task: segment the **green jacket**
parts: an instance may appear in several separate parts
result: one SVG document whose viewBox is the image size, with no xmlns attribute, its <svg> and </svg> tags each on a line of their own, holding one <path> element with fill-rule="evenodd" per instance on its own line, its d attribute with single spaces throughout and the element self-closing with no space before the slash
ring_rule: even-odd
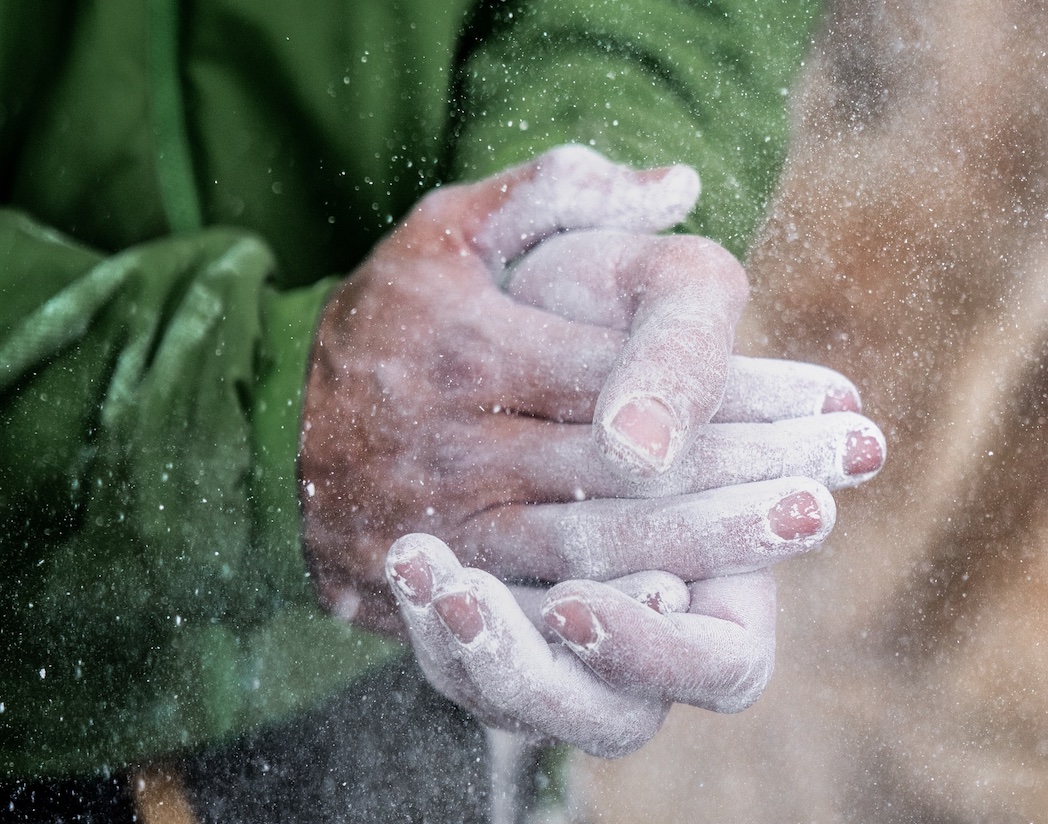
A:
<svg viewBox="0 0 1048 824">
<path fill-rule="evenodd" d="M 6 572 L 0 594 L 0 776 L 51 775 L 116 767 L 231 736 L 311 704 L 399 650 L 396 646 L 319 614 L 301 557 L 295 466 L 301 393 L 313 326 L 329 290 L 425 190 L 442 181 L 479 177 L 560 143 L 580 142 L 631 164 L 692 163 L 703 177 L 705 198 L 690 225 L 742 253 L 772 184 L 785 146 L 784 95 L 807 39 L 816 0 L 518 0 L 471 9 L 469 0 L 317 0 L 309 3 L 244 0 L 47 2 L 0 1 L 0 555 Z"/>
</svg>

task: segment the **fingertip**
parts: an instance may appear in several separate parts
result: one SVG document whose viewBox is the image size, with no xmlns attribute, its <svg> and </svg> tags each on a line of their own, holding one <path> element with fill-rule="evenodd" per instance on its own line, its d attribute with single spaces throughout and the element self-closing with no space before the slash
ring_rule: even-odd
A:
<svg viewBox="0 0 1048 824">
<path fill-rule="evenodd" d="M 769 510 L 768 519 L 773 533 L 785 540 L 795 540 L 814 536 L 823 530 L 824 526 L 821 508 L 817 499 L 811 492 L 805 490 L 793 493 L 783 498 Z"/>
<path fill-rule="evenodd" d="M 685 582 L 677 576 L 662 570 L 646 570 L 617 578 L 606 582 L 607 585 L 662 615 L 686 612 L 690 605 L 690 592 Z"/>
<path fill-rule="evenodd" d="M 433 607 L 441 621 L 448 630 L 461 644 L 468 645 L 473 643 L 487 632 L 487 624 L 478 599 L 475 594 L 467 590 L 456 590 L 442 593 L 433 599 Z"/>
<path fill-rule="evenodd" d="M 674 574 L 657 569 L 653 569 L 643 572 L 635 572 L 630 576 L 607 582 L 616 589 L 627 594 L 633 599 L 663 615 L 667 615 L 677 612 L 686 612 L 692 603 L 692 596 L 686 584 Z"/>
<path fill-rule="evenodd" d="M 397 538 L 387 554 L 385 568 L 387 579 L 394 590 L 416 606 L 428 603 L 431 598 L 436 578 L 434 567 L 446 569 L 450 565 L 459 566 L 457 559 L 446 544 L 434 536 L 423 533 L 414 533 Z"/>
<path fill-rule="evenodd" d="M 683 220 L 695 206 L 701 193 L 701 180 L 696 170 L 688 165 L 678 164 L 635 172 L 637 178 L 643 183 L 650 183 L 656 186 L 664 208 L 669 212 L 678 215 L 677 222 Z"/>
<path fill-rule="evenodd" d="M 606 635 L 604 628 L 587 601 L 579 597 L 569 597 L 542 604 L 542 614 L 546 624 L 577 652 L 591 652 L 595 650 Z"/>
<path fill-rule="evenodd" d="M 433 587 L 433 578 L 432 573 L 423 555 L 419 553 L 400 558 L 394 561 L 387 560 L 386 574 L 391 586 L 410 602 L 418 607 L 431 601 Z"/>
<path fill-rule="evenodd" d="M 662 398 L 652 395 L 628 395 L 610 407 L 596 431 L 598 445 L 609 459 L 622 468 L 646 478 L 664 473 L 672 464 L 681 447 L 683 426 L 669 404 Z"/>
<path fill-rule="evenodd" d="M 392 557 L 414 554 L 420 552 L 434 553 L 450 552 L 448 545 L 434 535 L 419 532 L 406 534 L 395 540 L 391 546 L 388 555 Z"/>
<path fill-rule="evenodd" d="M 831 493 L 823 484 L 808 478 L 787 478 L 775 483 L 779 489 L 785 488 L 769 508 L 766 516 L 768 528 L 775 539 L 775 551 L 781 552 L 784 546 L 795 546 L 799 552 L 816 547 L 826 539 L 836 524 L 836 504 Z"/>
<path fill-rule="evenodd" d="M 861 396 L 854 384 L 841 374 L 820 365 L 795 361 L 737 356 L 730 359 L 725 396 L 715 416 L 716 422 L 770 422 L 837 413 L 860 413 L 862 408 Z"/>
<path fill-rule="evenodd" d="M 857 484 L 872 477 L 883 467 L 886 453 L 886 441 L 883 434 L 871 421 L 868 425 L 849 432 L 845 440 L 841 462 L 844 475 Z"/>
<path fill-rule="evenodd" d="M 820 414 L 827 414 L 841 412 L 861 413 L 862 407 L 860 396 L 854 386 L 848 384 L 831 387 L 827 392 L 823 400 L 820 410 Z"/>
</svg>

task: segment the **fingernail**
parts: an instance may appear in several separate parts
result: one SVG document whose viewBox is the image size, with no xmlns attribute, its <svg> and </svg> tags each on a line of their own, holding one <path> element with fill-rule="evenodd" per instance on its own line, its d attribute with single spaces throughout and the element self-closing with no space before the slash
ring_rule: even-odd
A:
<svg viewBox="0 0 1048 824">
<path fill-rule="evenodd" d="M 547 624 L 553 629 L 568 643 L 579 647 L 589 649 L 596 645 L 605 634 L 603 627 L 585 602 L 572 598 L 556 602 L 543 609 L 543 616 Z"/>
<path fill-rule="evenodd" d="M 669 176 L 675 167 L 671 166 L 662 166 L 646 169 L 639 169 L 633 171 L 634 178 L 644 184 L 652 184 L 656 185 L 660 183 Z"/>
<path fill-rule="evenodd" d="M 673 165 L 644 170 L 640 170 L 634 173 L 642 183 L 661 186 L 665 190 L 669 190 L 671 194 L 679 194 L 682 200 L 694 201 L 698 196 L 701 186 L 698 173 L 692 167 L 680 165 Z"/>
<path fill-rule="evenodd" d="M 675 417 L 669 407 L 660 399 L 650 396 L 639 396 L 631 399 L 619 408 L 609 424 L 609 430 L 616 442 L 625 449 L 643 468 L 661 472 L 669 466 L 675 454 L 677 425 Z"/>
<path fill-rule="evenodd" d="M 884 459 L 884 453 L 880 442 L 876 437 L 861 431 L 855 431 L 848 434 L 846 442 L 843 460 L 843 470 L 845 474 L 850 476 L 870 473 L 875 471 L 882 466 Z"/>
<path fill-rule="evenodd" d="M 768 513 L 768 519 L 772 532 L 784 540 L 793 540 L 814 535 L 822 528 L 822 517 L 817 499 L 811 493 L 802 491 L 789 495 L 778 502 Z"/>
<path fill-rule="evenodd" d="M 470 592 L 457 592 L 439 596 L 433 601 L 433 605 L 441 621 L 460 643 L 470 644 L 487 629 L 479 602 Z"/>
<path fill-rule="evenodd" d="M 828 390 L 821 409 L 822 414 L 840 412 L 861 412 L 861 402 L 857 394 L 850 389 L 842 387 Z"/>
<path fill-rule="evenodd" d="M 676 164 L 646 169 L 641 169 L 633 171 L 634 177 L 644 183 L 661 184 L 665 182 L 690 181 L 698 177 L 696 171 L 688 166 Z"/>
<path fill-rule="evenodd" d="M 417 554 L 404 559 L 392 565 L 392 580 L 407 599 L 415 605 L 422 605 L 429 602 L 432 594 L 433 580 L 429 566 L 421 555 Z"/>
</svg>

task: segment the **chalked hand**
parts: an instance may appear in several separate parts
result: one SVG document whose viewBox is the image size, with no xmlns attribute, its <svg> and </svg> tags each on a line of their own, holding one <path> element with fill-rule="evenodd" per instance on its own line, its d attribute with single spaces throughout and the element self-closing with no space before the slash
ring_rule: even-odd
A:
<svg viewBox="0 0 1048 824">
<path fill-rule="evenodd" d="M 425 531 L 446 540 L 461 560 L 505 579 L 605 578 L 658 567 L 690 579 L 701 575 L 720 535 L 735 535 L 725 546 L 743 545 L 751 534 L 733 525 L 752 516 L 753 506 L 791 508 L 801 490 L 795 477 L 769 492 L 716 495 L 715 487 L 802 474 L 832 489 L 868 477 L 879 468 L 884 441 L 874 425 L 857 414 L 858 398 L 846 380 L 824 369 L 730 358 L 731 336 L 747 290 L 742 270 L 723 249 L 703 239 L 654 236 L 686 215 L 698 194 L 698 178 L 686 167 L 633 172 L 584 149 L 569 146 L 478 184 L 440 188 L 425 199 L 333 295 L 316 335 L 304 409 L 300 469 L 306 552 L 321 601 L 338 614 L 368 626 L 397 633 L 400 623 L 381 572 L 390 543 L 406 532 Z M 616 242 L 595 250 L 593 275 L 579 271 L 579 255 L 548 254 L 576 234 L 590 243 L 592 229 L 613 232 Z M 604 314 L 581 317 L 575 305 L 534 299 L 551 285 L 603 294 Z M 801 517 L 807 547 L 833 523 L 823 504 L 820 518 Z M 649 551 L 630 554 L 619 548 L 640 535 Z M 808 483 L 805 503 L 828 498 L 823 488 Z M 748 569 L 747 553 L 760 552 L 759 542 L 742 553 L 736 567 Z M 627 238 L 645 252 L 629 257 Z M 715 414 L 733 423 L 706 425 Z"/>
<path fill-rule="evenodd" d="M 728 713 L 744 709 L 760 694 L 770 676 L 774 658 L 775 584 L 766 570 L 717 578 L 690 586 L 663 571 L 641 573 L 604 584 L 583 581 L 562 583 L 549 592 L 541 608 L 550 631 L 544 637 L 520 607 L 512 592 L 496 578 L 479 570 L 462 567 L 449 548 L 433 536 L 413 534 L 396 541 L 387 558 L 387 575 L 398 600 L 418 659 L 431 684 L 491 726 L 521 733 L 535 742 L 564 741 L 600 757 L 618 757 L 638 749 L 657 732 L 674 701 Z"/>
</svg>

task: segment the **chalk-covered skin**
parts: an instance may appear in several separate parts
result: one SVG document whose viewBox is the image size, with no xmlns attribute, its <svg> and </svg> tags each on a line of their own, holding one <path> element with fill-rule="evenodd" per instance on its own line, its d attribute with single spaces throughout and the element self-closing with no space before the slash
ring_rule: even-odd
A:
<svg viewBox="0 0 1048 824">
<path fill-rule="evenodd" d="M 564 643 L 550 643 L 519 608 L 512 592 L 492 575 L 460 565 L 453 552 L 431 535 L 413 534 L 396 541 L 389 554 L 386 570 L 409 629 L 416 655 L 432 684 L 491 726 L 520 732 L 535 741 L 564 741 L 600 757 L 618 757 L 638 749 L 658 731 L 672 703 L 681 702 L 721 712 L 739 712 L 755 700 L 766 685 L 774 663 L 775 581 L 768 570 L 714 578 L 688 585 L 666 572 L 652 572 L 604 584 L 591 581 L 569 581 L 551 589 L 540 608 L 547 624 Z"/>
<path fill-rule="evenodd" d="M 717 328 L 718 303 L 706 299 L 712 283 L 695 275 L 693 260 L 722 257 L 728 254 L 710 240 L 692 236 L 638 238 L 636 233 L 604 229 L 561 234 L 540 245 L 509 268 L 504 277 L 504 289 L 517 300 L 580 323 L 598 325 L 614 335 L 621 362 L 628 363 L 643 348 L 645 361 L 661 367 L 645 374 L 620 368 L 607 382 L 596 404 L 594 419 L 606 425 L 621 412 L 623 399 L 640 396 L 666 408 L 683 427 L 672 446 L 685 448 L 700 428 L 687 419 L 694 412 L 701 414 L 700 425 L 713 419 L 727 422 L 771 420 L 841 411 L 859 411 L 858 395 L 853 385 L 840 375 L 814 365 L 742 358 L 721 364 L 725 351 L 721 341 L 695 331 Z M 672 448 L 660 464 L 641 467 L 642 474 L 652 475 L 665 470 L 672 462 Z M 692 363 L 704 364 L 707 371 L 702 386 L 692 386 Z"/>
<path fill-rule="evenodd" d="M 698 194 L 698 177 L 684 167 L 638 172 L 614 165 L 586 149 L 565 148 L 475 185 L 446 187 L 428 195 L 333 296 L 318 327 L 304 407 L 300 470 L 306 551 L 320 598 L 332 610 L 363 625 L 396 633 L 403 628 L 383 574 L 389 544 L 405 533 L 424 530 L 449 542 L 462 560 L 505 578 L 591 577 L 661 568 L 711 551 L 706 542 L 692 543 L 711 503 L 694 493 L 727 484 L 774 478 L 798 471 L 832 487 L 873 475 L 883 456 L 883 443 L 874 425 L 853 413 L 845 427 L 828 424 L 836 415 L 815 416 L 785 438 L 775 424 L 755 423 L 744 460 L 732 438 L 713 438 L 704 426 L 720 407 L 745 420 L 772 421 L 805 410 L 859 409 L 858 396 L 848 382 L 833 372 L 767 364 L 758 383 L 768 391 L 755 397 L 730 354 L 733 330 L 746 295 L 745 275 L 731 256 L 707 240 L 652 235 L 684 218 Z M 616 258 L 571 274 L 577 289 L 607 293 L 612 321 L 577 319 L 508 294 L 528 266 L 537 284 L 543 268 L 530 258 L 546 245 L 591 230 L 613 230 L 621 241 Z M 597 507 L 630 538 L 669 518 L 689 528 L 667 534 L 662 549 L 653 545 L 636 568 L 599 566 L 609 533 L 583 529 Z M 716 515 L 724 525 L 790 510 L 765 493 L 757 500 L 735 490 L 722 498 Z M 810 538 L 833 520 L 823 509 L 816 518 L 804 513 L 783 528 Z M 789 502 L 797 489 L 785 478 L 777 500 Z M 554 258 L 546 283 L 556 280 L 566 261 Z M 642 253 L 625 254 L 629 238 Z M 643 495 L 666 496 L 658 502 L 638 500 Z M 573 519 L 581 528 L 557 530 Z"/>
</svg>

